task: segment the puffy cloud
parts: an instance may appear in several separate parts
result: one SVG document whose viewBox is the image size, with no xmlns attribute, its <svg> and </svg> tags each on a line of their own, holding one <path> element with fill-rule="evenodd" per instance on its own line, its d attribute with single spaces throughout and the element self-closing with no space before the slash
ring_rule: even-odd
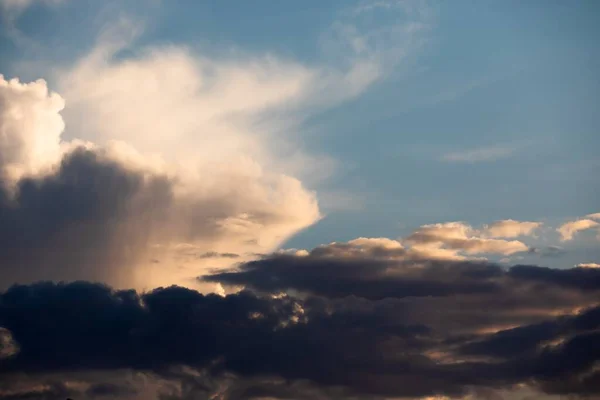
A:
<svg viewBox="0 0 600 400">
<path fill-rule="evenodd" d="M 58 95 L 49 92 L 44 81 L 25 84 L 15 80 L 8 81 L 0 80 L 0 166 L 3 174 L 0 183 L 0 253 L 2 282 L 48 279 L 66 280 L 81 279 L 99 280 L 125 286 L 150 287 L 169 282 L 192 282 L 201 267 L 209 262 L 214 266 L 231 264 L 230 257 L 205 257 L 211 253 L 241 254 L 270 252 L 295 232 L 319 219 L 319 210 L 314 194 L 307 191 L 297 179 L 265 168 L 253 160 L 240 161 L 225 151 L 220 166 L 196 165 L 192 173 L 190 167 L 173 164 L 158 157 L 148 157 L 122 142 L 107 142 L 104 146 L 78 140 L 60 141 L 64 125 L 60 113 L 65 101 Z M 194 254 L 181 252 L 183 244 L 196 249 Z"/>
<path fill-rule="evenodd" d="M 565 223 L 558 228 L 557 229 L 561 236 L 561 241 L 568 241 L 573 239 L 574 235 L 578 232 L 591 229 L 600 226 L 598 222 L 588 218 L 585 218 Z"/>
<path fill-rule="evenodd" d="M 132 48 L 141 27 L 124 18 L 104 31 L 93 49 L 73 65 L 58 69 L 55 78 L 61 95 L 49 92 L 45 82 L 22 83 L 2 79 L 0 165 L 3 174 L 0 191 L 0 234 L 3 238 L 0 274 L 3 282 L 23 282 L 40 279 L 68 280 L 79 279 L 100 280 L 117 286 L 154 287 L 167 283 L 198 285 L 194 278 L 207 268 L 224 267 L 274 250 L 291 235 L 320 219 L 315 193 L 308 191 L 296 177 L 315 179 L 327 175 L 331 160 L 306 154 L 294 132 L 297 122 L 318 108 L 331 106 L 360 94 L 382 75 L 380 46 L 394 37 L 394 43 L 409 47 L 419 29 L 410 29 L 402 23 L 368 36 L 369 42 L 359 49 L 353 48 L 345 65 L 306 65 L 272 55 L 253 56 L 240 53 L 212 58 L 183 46 Z M 364 33 L 355 29 L 353 34 L 336 37 L 337 44 L 348 44 Z"/>
<path fill-rule="evenodd" d="M 24 175 L 39 173 L 49 168 L 59 160 L 61 155 L 60 137 L 64 128 L 64 123 L 59 113 L 64 107 L 64 99 L 57 94 L 49 92 L 45 81 L 41 80 L 29 83 L 22 83 L 17 79 L 7 80 L 0 74 L 0 173 L 4 182 L 8 181 L 12 183 Z"/>
<path fill-rule="evenodd" d="M 492 254 L 511 255 L 520 252 L 524 252 L 529 250 L 528 246 L 522 242 L 515 240 L 510 241 L 483 237 L 481 233 L 470 226 L 460 222 L 451 222 L 426 225 L 419 228 L 405 239 L 406 242 L 411 244 L 413 249 L 420 251 L 429 256 L 442 252 L 442 256 L 446 253 L 450 256 L 454 255 L 454 258 L 462 258 L 458 252 L 463 252 L 470 255 L 490 253 Z"/>
<path fill-rule="evenodd" d="M 510 219 L 495 222 L 485 226 L 483 232 L 490 237 L 495 238 L 511 238 L 530 235 L 542 225 L 542 222 L 522 221 L 518 221 Z"/>
</svg>

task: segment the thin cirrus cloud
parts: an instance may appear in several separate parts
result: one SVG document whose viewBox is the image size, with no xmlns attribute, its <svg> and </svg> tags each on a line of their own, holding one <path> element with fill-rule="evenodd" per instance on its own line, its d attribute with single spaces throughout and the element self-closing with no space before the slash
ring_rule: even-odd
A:
<svg viewBox="0 0 600 400">
<path fill-rule="evenodd" d="M 443 155 L 441 159 L 442 161 L 452 163 L 469 163 L 490 162 L 511 157 L 517 152 L 517 148 L 513 146 L 503 146 L 499 145 L 497 146 L 481 147 L 452 152 Z"/>
</svg>

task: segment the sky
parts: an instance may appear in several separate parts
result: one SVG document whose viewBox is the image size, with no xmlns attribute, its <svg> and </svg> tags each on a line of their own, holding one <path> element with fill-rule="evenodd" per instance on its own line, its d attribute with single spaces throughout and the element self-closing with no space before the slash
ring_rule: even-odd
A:
<svg viewBox="0 0 600 400">
<path fill-rule="evenodd" d="M 0 399 L 245 399 L 468 400 L 585 399 L 600 396 L 600 335 L 600 115 L 599 4 L 595 1 L 392 0 L 279 2 L 127 0 L 0 0 Z"/>
</svg>

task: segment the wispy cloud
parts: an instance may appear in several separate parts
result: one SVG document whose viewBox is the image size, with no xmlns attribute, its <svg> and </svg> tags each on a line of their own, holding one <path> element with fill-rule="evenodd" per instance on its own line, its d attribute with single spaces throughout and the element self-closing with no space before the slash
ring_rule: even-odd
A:
<svg viewBox="0 0 600 400">
<path fill-rule="evenodd" d="M 465 163 L 490 162 L 511 157 L 517 150 L 516 146 L 500 145 L 493 146 L 481 147 L 452 152 L 443 155 L 441 160 L 446 162 Z"/>
<path fill-rule="evenodd" d="M 583 218 L 572 221 L 567 222 L 560 226 L 556 231 L 560 233 L 562 241 L 567 241 L 572 240 L 576 233 L 583 231 L 592 229 L 596 229 L 600 227 L 600 223 L 594 220 L 600 219 L 600 213 L 593 213 L 595 214 L 590 214 Z M 600 240 L 600 231 L 599 232 L 598 237 Z"/>
</svg>

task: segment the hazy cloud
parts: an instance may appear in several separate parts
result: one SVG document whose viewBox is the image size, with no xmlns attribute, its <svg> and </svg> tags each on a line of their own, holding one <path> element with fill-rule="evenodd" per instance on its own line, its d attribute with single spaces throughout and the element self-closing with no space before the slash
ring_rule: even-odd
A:
<svg viewBox="0 0 600 400">
<path fill-rule="evenodd" d="M 448 153 L 443 156 L 441 160 L 448 162 L 468 163 L 485 162 L 489 162 L 510 157 L 516 152 L 516 148 L 508 146 L 492 146 L 488 147 L 482 147 L 454 152 Z"/>
</svg>

